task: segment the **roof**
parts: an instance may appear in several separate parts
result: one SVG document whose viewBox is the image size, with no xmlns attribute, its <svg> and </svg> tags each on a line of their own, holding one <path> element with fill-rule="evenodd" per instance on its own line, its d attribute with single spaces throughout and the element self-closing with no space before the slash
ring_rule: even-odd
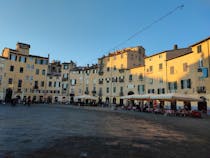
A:
<svg viewBox="0 0 210 158">
<path fill-rule="evenodd" d="M 165 52 L 167 53 L 166 60 L 170 60 L 176 58 L 187 54 L 192 53 L 192 52 L 191 48 L 181 48 L 183 49 L 170 50 Z"/>
<path fill-rule="evenodd" d="M 137 46 L 133 47 L 130 47 L 119 50 L 113 52 L 108 54 L 109 55 L 105 55 L 100 58 L 97 59 L 103 59 L 107 57 L 110 57 L 118 55 L 125 53 L 129 51 L 136 51 L 133 49 L 138 49 L 142 48 L 145 49 L 141 46 Z"/>
<path fill-rule="evenodd" d="M 206 41 L 210 39 L 210 36 L 206 38 L 198 42 L 197 42 L 190 46 L 191 47 L 192 47 Z"/>
<path fill-rule="evenodd" d="M 71 71 L 83 71 L 87 70 L 96 69 L 98 68 L 98 66 L 96 63 L 95 65 L 89 66 L 82 66 L 84 67 L 81 66 L 73 68 Z"/>
<path fill-rule="evenodd" d="M 187 54 L 192 53 L 192 51 L 190 47 L 186 48 L 175 49 L 163 51 L 159 53 L 157 53 L 147 57 L 145 57 L 145 59 L 148 58 L 158 55 L 163 54 L 161 53 L 166 53 L 166 60 L 170 60 L 176 58 Z"/>
<path fill-rule="evenodd" d="M 39 58 L 48 59 L 48 57 L 43 57 L 35 55 L 27 55 L 30 57 L 35 57 Z"/>
<path fill-rule="evenodd" d="M 9 59 L 6 57 L 0 56 L 0 58 L 5 59 Z"/>
</svg>

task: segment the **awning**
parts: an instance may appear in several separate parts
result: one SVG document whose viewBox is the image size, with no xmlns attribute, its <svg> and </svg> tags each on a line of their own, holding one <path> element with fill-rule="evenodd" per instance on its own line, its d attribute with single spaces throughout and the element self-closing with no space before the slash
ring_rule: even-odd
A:
<svg viewBox="0 0 210 158">
<path fill-rule="evenodd" d="M 120 97 L 120 99 L 124 99 L 135 100 L 149 100 L 152 95 L 150 94 L 146 94 L 138 95 L 132 94 L 134 95 L 129 95 Z"/>
<path fill-rule="evenodd" d="M 156 100 L 174 101 L 172 100 L 176 101 L 201 101 L 201 99 L 190 95 L 185 94 L 169 93 L 168 94 L 164 94 L 154 95 L 151 96 L 151 99 Z"/>
</svg>

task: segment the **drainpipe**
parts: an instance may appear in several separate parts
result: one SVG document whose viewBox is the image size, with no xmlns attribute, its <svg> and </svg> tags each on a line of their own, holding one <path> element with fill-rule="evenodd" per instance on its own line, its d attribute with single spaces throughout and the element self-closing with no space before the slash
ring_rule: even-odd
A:
<svg viewBox="0 0 210 158">
<path fill-rule="evenodd" d="M 208 59 L 209 65 L 208 71 L 210 74 L 210 69 L 209 71 L 210 67 L 210 54 L 209 50 L 210 52 L 209 43 L 209 39 L 207 42 L 208 55 Z"/>
<path fill-rule="evenodd" d="M 168 90 L 168 85 L 167 87 L 168 83 L 168 77 L 167 72 L 168 74 L 167 67 L 167 60 L 165 60 L 166 64 L 166 82 L 165 80 L 166 84 L 166 92 L 169 93 Z"/>
</svg>

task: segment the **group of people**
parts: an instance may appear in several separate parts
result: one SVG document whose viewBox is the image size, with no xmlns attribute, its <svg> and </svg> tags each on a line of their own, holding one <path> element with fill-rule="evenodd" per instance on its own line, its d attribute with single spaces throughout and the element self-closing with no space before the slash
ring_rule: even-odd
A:
<svg viewBox="0 0 210 158">
<path fill-rule="evenodd" d="M 32 102 L 31 99 L 31 98 L 29 95 L 28 98 L 23 98 L 23 102 L 21 102 L 25 105 L 26 105 L 30 106 Z M 16 105 L 18 102 L 18 98 L 12 98 L 10 102 L 11 104 L 11 106 L 16 106 Z"/>
</svg>

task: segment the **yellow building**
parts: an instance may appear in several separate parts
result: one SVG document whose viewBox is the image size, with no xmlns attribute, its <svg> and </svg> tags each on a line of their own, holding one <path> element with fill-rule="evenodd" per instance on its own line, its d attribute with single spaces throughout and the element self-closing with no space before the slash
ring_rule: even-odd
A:
<svg viewBox="0 0 210 158">
<path fill-rule="evenodd" d="M 21 99 L 26 98 L 29 96 L 34 99 L 32 100 L 35 101 L 41 101 L 44 99 L 46 92 L 45 93 L 46 85 L 46 81 L 48 62 L 48 57 L 42 57 L 33 55 L 29 55 L 30 45 L 22 43 L 17 43 L 15 51 L 14 49 L 6 48 L 2 51 L 2 57 L 6 58 L 8 60 L 6 70 L 5 68 L 6 74 L 5 78 L 6 82 L 5 87 L 7 94 L 5 94 L 6 98 L 6 100 L 9 100 L 14 97 L 17 97 Z"/>
<path fill-rule="evenodd" d="M 0 100 L 5 97 L 12 95 L 11 97 L 19 97 L 22 99 L 29 96 L 33 97 L 35 101 L 43 101 L 50 100 L 53 102 L 66 100 L 73 102 L 75 96 L 84 95 L 84 94 L 98 97 L 98 102 L 104 102 L 108 104 L 126 104 L 120 97 L 132 94 L 159 94 L 176 93 L 184 95 L 188 94 L 198 98 L 200 97 L 207 102 L 208 106 L 207 108 L 210 109 L 210 79 L 209 75 L 210 61 L 210 37 L 209 37 L 186 48 L 179 48 L 176 44 L 172 50 L 168 50 L 146 57 L 144 48 L 140 46 L 128 48 L 111 53 L 98 59 L 98 64 L 96 65 L 81 67 L 77 67 L 74 62 L 66 62 L 62 63 L 55 61 L 49 64 L 48 65 L 49 57 L 42 57 L 29 54 L 30 45 L 17 42 L 16 49 L 5 48 L 0 59 Z"/>
<path fill-rule="evenodd" d="M 125 93 L 126 87 L 127 85 L 125 84 L 126 74 L 127 70 L 138 66 L 144 66 L 145 51 L 143 47 L 139 46 L 135 47 L 132 47 L 121 50 L 111 53 L 107 56 L 105 56 L 101 58 L 100 57 L 98 61 L 98 65 L 99 77 L 98 75 L 99 82 L 99 86 L 98 84 L 101 100 L 107 104 L 112 103 L 116 104 L 122 103 L 122 99 L 120 102 L 120 96 L 124 95 Z"/>
<path fill-rule="evenodd" d="M 61 90 L 61 94 L 66 100 L 70 101 L 70 71 L 77 66 L 76 65 L 73 61 L 69 61 L 71 62 L 66 62 L 62 63 L 61 72 L 62 81 Z"/>
<path fill-rule="evenodd" d="M 98 96 L 97 90 L 98 80 L 98 69 L 97 65 L 95 65 L 89 66 L 89 65 L 85 67 L 76 67 L 71 70 L 70 71 L 70 90 L 71 102 L 76 101 L 74 98 L 76 96 L 87 95 L 94 96 Z"/>
<path fill-rule="evenodd" d="M 6 94 L 6 88 L 5 90 L 6 84 L 6 79 L 5 81 L 6 74 L 6 70 L 5 72 L 7 65 L 6 66 L 7 62 L 7 59 L 5 58 L 0 56 L 0 102 L 3 102 Z"/>
</svg>

